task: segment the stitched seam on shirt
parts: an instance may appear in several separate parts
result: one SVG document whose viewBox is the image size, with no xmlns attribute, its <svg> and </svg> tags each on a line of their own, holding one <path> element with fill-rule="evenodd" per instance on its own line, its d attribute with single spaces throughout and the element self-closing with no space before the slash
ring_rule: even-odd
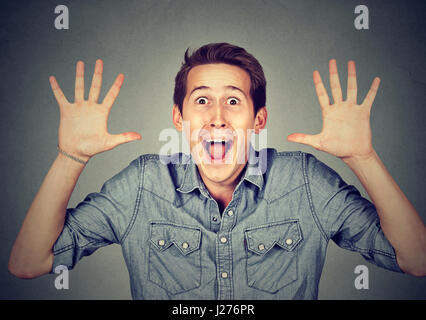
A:
<svg viewBox="0 0 426 320">
<path fill-rule="evenodd" d="M 89 242 L 81 246 L 77 244 L 77 246 L 74 246 L 74 243 L 66 246 L 62 248 L 57 250 L 53 253 L 55 256 L 64 252 L 69 251 L 69 250 L 74 248 L 77 247 L 78 249 L 82 249 L 90 245 L 98 243 L 102 243 L 105 241 L 96 240 L 92 240 L 94 241 L 89 241 Z"/>
<path fill-rule="evenodd" d="M 302 155 L 303 157 L 303 152 L 299 151 L 282 151 L 275 153 L 279 156 L 293 157 L 295 156 L 300 157 Z"/>
<path fill-rule="evenodd" d="M 178 189 L 182 187 L 182 185 L 186 184 L 186 179 L 189 168 L 189 167 L 188 163 L 185 168 L 185 172 L 184 175 L 182 182 L 179 187 Z"/>
<path fill-rule="evenodd" d="M 168 203 L 173 205 L 174 203 L 167 199 L 162 197 L 151 191 L 147 189 L 142 187 L 141 190 L 142 190 L 151 194 L 162 200 L 166 202 L 168 202 Z"/>
<path fill-rule="evenodd" d="M 89 243 L 82 246 L 77 245 L 79 244 L 74 245 L 74 238 L 70 235 L 71 238 L 73 243 L 65 246 L 57 250 L 53 251 L 53 254 L 56 255 L 66 251 L 75 247 L 79 248 L 83 248 L 88 245 L 91 244 L 99 242 L 100 243 L 104 241 L 100 240 L 94 240 L 87 242 Z M 112 230 L 108 228 L 106 228 L 95 232 L 90 232 L 97 235 L 101 234 L 105 231 L 109 232 Z M 79 227 L 80 229 L 84 229 L 86 228 L 82 225 L 76 220 L 75 219 L 72 223 Z M 72 228 L 70 223 L 67 220 L 64 224 L 64 230 L 67 225 L 68 225 L 68 229 L 70 229 L 74 232 L 73 228 Z M 90 204 L 87 204 L 92 207 L 99 211 L 96 207 Z M 115 243 L 110 241 L 109 241 L 111 243 Z"/>
<path fill-rule="evenodd" d="M 286 196 L 290 193 L 301 187 L 305 184 L 302 184 L 298 186 L 289 191 L 284 194 L 272 199 L 272 201 L 269 196 L 265 197 L 263 196 L 264 192 L 259 196 L 257 197 L 260 199 L 265 200 L 268 205 Z M 299 157 L 300 159 L 301 155 L 303 160 L 303 155 L 301 151 L 281 151 L 283 152 L 278 152 L 277 151 L 273 158 L 282 157 Z"/>
<path fill-rule="evenodd" d="M 348 246 L 350 248 L 362 253 L 376 254 L 380 254 L 391 258 L 395 258 L 396 256 L 390 253 L 376 249 L 368 249 L 360 248 L 354 245 L 353 243 L 348 240 L 344 240 L 344 241 Z"/>
<path fill-rule="evenodd" d="M 396 255 L 395 255 L 391 253 L 376 249 L 376 240 L 381 228 L 380 226 L 380 229 L 377 229 L 374 236 L 373 241 L 373 249 L 369 249 L 374 253 L 376 253 L 384 255 L 392 258 L 396 258 Z M 379 226 L 380 224 L 380 220 L 378 216 L 376 218 L 379 222 Z"/>
<path fill-rule="evenodd" d="M 110 232 L 115 235 L 112 228 L 105 227 L 100 230 L 92 231 L 89 232 L 96 235 L 102 235 L 102 233 L 106 232 Z M 72 223 L 68 222 L 69 227 L 70 226 L 73 224 L 77 226 L 81 229 L 84 230 L 88 228 L 77 220 L 76 219 L 72 219 Z M 86 203 L 86 206 L 90 207 L 94 210 L 96 210 L 102 214 L 104 213 L 96 206 L 90 203 Z M 119 241 L 120 241 L 118 238 L 116 239 Z M 99 240 L 94 240 L 97 241 Z M 111 242 L 114 243 L 116 242 Z"/>
<path fill-rule="evenodd" d="M 133 226 L 139 211 L 139 207 L 144 178 L 145 168 L 145 164 L 144 157 L 142 156 L 140 157 L 139 158 L 139 183 L 136 200 L 135 201 L 134 211 L 130 222 L 119 243 L 122 244 L 125 240 L 130 232 Z"/>
<path fill-rule="evenodd" d="M 286 196 L 292 192 L 304 186 L 305 185 L 304 183 L 296 187 L 282 195 L 278 197 L 273 199 L 274 200 L 269 200 L 265 198 L 262 198 L 269 204 L 270 204 Z"/>
<path fill-rule="evenodd" d="M 182 205 L 176 205 L 174 201 L 173 202 L 168 199 L 162 197 L 158 195 L 152 191 L 147 189 L 142 186 L 141 189 L 141 191 L 143 191 L 147 192 L 160 199 L 174 206 L 179 208 L 180 207 L 184 206 L 192 197 L 196 196 L 195 194 L 190 197 L 188 197 L 188 199 L 184 201 L 180 201 L 180 204 Z M 193 192 L 192 190 L 191 192 Z"/>
<path fill-rule="evenodd" d="M 326 234 L 320 223 L 317 215 L 315 211 L 314 205 L 312 199 L 311 193 L 310 186 L 307 174 L 307 160 L 306 153 L 303 153 L 302 162 L 302 166 L 303 174 L 305 181 L 307 195 L 308 199 L 309 207 L 310 207 L 313 218 L 314 221 L 317 227 L 326 240 L 329 241 L 329 239 Z"/>
<path fill-rule="evenodd" d="M 230 276 L 230 300 L 234 299 L 234 280 L 233 273 L 233 254 L 232 247 L 233 249 L 232 242 L 232 230 L 234 230 L 234 228 L 237 222 L 237 219 L 238 213 L 233 220 L 232 224 L 229 229 L 228 233 L 229 245 L 229 262 L 230 268 L 229 272 Z M 234 207 L 237 208 L 241 202 L 242 196 L 242 190 L 241 187 L 236 195 Z"/>
<path fill-rule="evenodd" d="M 69 244 L 71 245 L 68 245 L 60 249 L 54 251 L 53 253 L 55 256 L 62 253 L 67 251 L 73 248 L 74 246 L 74 244 Z"/>
</svg>

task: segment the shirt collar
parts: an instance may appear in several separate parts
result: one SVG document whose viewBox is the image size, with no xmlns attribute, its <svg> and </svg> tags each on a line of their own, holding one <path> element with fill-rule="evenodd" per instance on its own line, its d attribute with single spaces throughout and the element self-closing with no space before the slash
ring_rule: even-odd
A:
<svg viewBox="0 0 426 320">
<path fill-rule="evenodd" d="M 266 172 L 267 164 L 267 149 L 262 149 L 259 151 L 254 150 L 250 143 L 249 150 L 249 159 L 245 169 L 244 178 L 242 178 L 246 180 L 257 186 L 261 191 L 264 186 L 264 178 L 263 174 Z"/>
<path fill-rule="evenodd" d="M 195 189 L 198 188 L 204 195 L 208 197 L 208 192 L 203 183 L 194 160 L 192 156 L 188 156 L 187 159 L 184 173 L 184 177 L 181 184 L 177 190 L 182 193 L 187 193 L 191 192 Z"/>
<path fill-rule="evenodd" d="M 261 191 L 264 186 L 264 181 L 263 174 L 266 170 L 267 149 L 263 149 L 259 151 L 254 150 L 250 143 L 249 152 L 249 160 L 246 165 L 244 174 L 243 179 L 257 186 Z M 195 189 L 198 188 L 202 194 L 208 197 L 208 191 L 205 186 L 198 172 L 198 170 L 194 160 L 192 156 L 188 156 L 185 169 L 184 176 L 182 182 L 177 190 L 182 193 L 187 193 L 191 192 Z"/>
</svg>

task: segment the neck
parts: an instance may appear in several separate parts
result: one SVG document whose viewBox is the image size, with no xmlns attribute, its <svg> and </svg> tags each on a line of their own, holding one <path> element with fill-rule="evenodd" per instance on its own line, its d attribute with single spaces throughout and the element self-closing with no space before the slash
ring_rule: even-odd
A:
<svg viewBox="0 0 426 320">
<path fill-rule="evenodd" d="M 245 166 L 241 166 L 243 167 L 236 173 L 236 177 L 229 181 L 218 182 L 212 181 L 205 177 L 201 173 L 200 175 L 206 187 L 210 194 L 216 201 L 218 203 L 221 214 L 228 205 L 232 199 L 233 193 L 237 185 L 241 178 L 241 176 L 244 172 Z"/>
<path fill-rule="evenodd" d="M 236 187 L 236 182 L 235 185 L 224 185 L 218 186 L 213 188 L 206 186 L 209 191 L 211 195 L 216 201 L 218 203 L 221 214 L 228 205 L 232 199 L 232 196 L 234 191 Z"/>
</svg>

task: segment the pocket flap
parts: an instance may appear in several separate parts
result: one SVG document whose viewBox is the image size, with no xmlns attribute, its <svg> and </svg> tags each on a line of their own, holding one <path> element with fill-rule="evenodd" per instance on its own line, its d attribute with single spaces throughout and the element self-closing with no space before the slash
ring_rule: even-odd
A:
<svg viewBox="0 0 426 320">
<path fill-rule="evenodd" d="M 262 226 L 245 229 L 245 238 L 249 250 L 259 255 L 265 255 L 275 244 L 288 251 L 292 251 L 299 244 L 302 239 L 302 236 L 298 220 L 285 220 L 287 221 L 278 222 Z"/>
<path fill-rule="evenodd" d="M 186 255 L 198 249 L 200 245 L 201 231 L 199 228 L 180 225 L 173 224 L 164 222 L 151 222 L 150 235 L 151 244 L 160 251 L 164 251 L 173 244 L 180 250 L 183 255 Z"/>
</svg>

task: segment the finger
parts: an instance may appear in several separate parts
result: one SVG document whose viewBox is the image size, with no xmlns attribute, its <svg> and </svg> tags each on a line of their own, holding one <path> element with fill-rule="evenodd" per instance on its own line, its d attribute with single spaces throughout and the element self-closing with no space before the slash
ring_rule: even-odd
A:
<svg viewBox="0 0 426 320">
<path fill-rule="evenodd" d="M 88 100 L 90 101 L 97 102 L 98 99 L 100 94 L 101 87 L 102 81 L 103 65 L 103 61 L 99 59 L 98 59 L 95 64 L 95 68 L 92 80 L 91 88 L 90 88 Z"/>
<path fill-rule="evenodd" d="M 110 108 L 113 104 L 117 97 L 124 80 L 124 76 L 123 74 L 119 74 L 116 79 L 114 83 L 108 92 L 104 99 L 102 103 L 103 104 L 107 107 Z"/>
<path fill-rule="evenodd" d="M 69 103 L 58 84 L 55 77 L 54 76 L 50 76 L 49 79 L 52 90 L 57 101 L 59 105 L 60 107 Z"/>
<path fill-rule="evenodd" d="M 140 134 L 136 132 L 125 132 L 125 133 L 110 135 L 108 141 L 108 145 L 107 147 L 112 149 L 113 148 L 121 144 L 137 140 L 141 140 L 141 138 L 142 138 Z"/>
<path fill-rule="evenodd" d="M 294 133 L 287 136 L 287 140 L 291 142 L 301 143 L 307 145 L 314 147 L 314 148 L 319 150 L 320 148 L 320 141 L 319 134 L 317 135 L 311 135 L 300 133 Z"/>
<path fill-rule="evenodd" d="M 347 100 L 351 102 L 356 104 L 357 102 L 357 86 L 356 71 L 355 62 L 353 61 L 349 61 L 348 64 L 348 73 L 347 94 Z"/>
<path fill-rule="evenodd" d="M 377 93 L 379 86 L 380 82 L 380 78 L 376 77 L 373 81 L 373 82 L 368 93 L 363 102 L 363 105 L 368 105 L 366 106 L 371 107 L 373 103 Z"/>
<path fill-rule="evenodd" d="M 313 79 L 316 91 L 320 105 L 323 108 L 327 107 L 330 104 L 328 95 L 321 78 L 320 74 L 316 69 L 313 73 Z"/>
<path fill-rule="evenodd" d="M 76 71 L 75 90 L 75 102 L 82 102 L 84 99 L 84 64 L 81 60 L 77 62 Z"/>
<path fill-rule="evenodd" d="M 329 63 L 330 84 L 332 94 L 334 102 L 334 103 L 342 101 L 342 92 L 338 74 L 337 66 L 336 61 L 335 59 L 331 59 Z"/>
</svg>

